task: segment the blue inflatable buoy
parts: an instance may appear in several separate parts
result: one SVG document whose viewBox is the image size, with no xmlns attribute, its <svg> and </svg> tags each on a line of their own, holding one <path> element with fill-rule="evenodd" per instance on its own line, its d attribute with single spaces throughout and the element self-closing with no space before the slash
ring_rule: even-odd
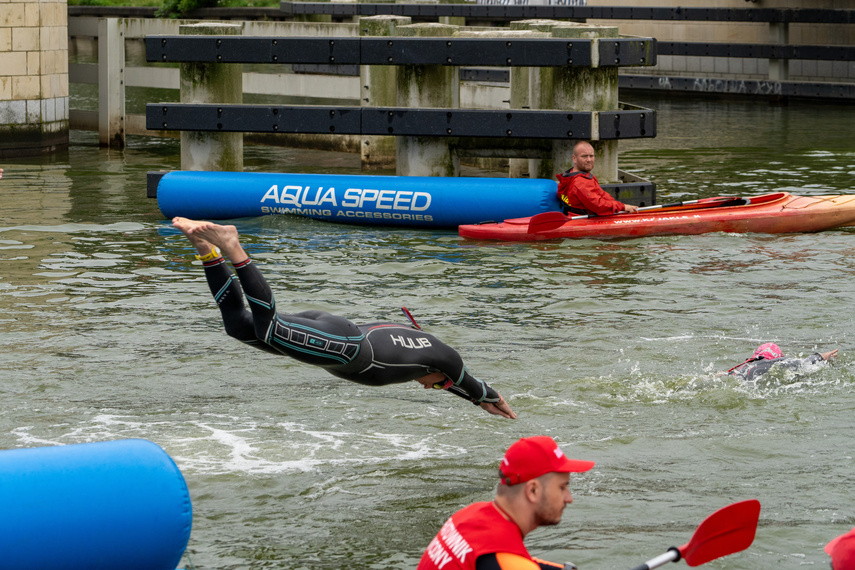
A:
<svg viewBox="0 0 855 570">
<path fill-rule="evenodd" d="M 155 191 L 159 208 L 167 219 L 177 216 L 199 219 L 218 220 L 278 214 L 296 215 L 334 222 L 358 224 L 455 228 L 460 225 L 528 216 L 560 209 L 556 181 L 541 179 L 430 177 L 282 173 L 172 171 L 159 178 Z"/>
<path fill-rule="evenodd" d="M 157 444 L 141 439 L 114 441 L 0 451 L 0 567 L 18 570 L 174 570 L 182 558 L 190 536 L 192 520 L 191 501 L 185 480 L 173 460 Z"/>
</svg>

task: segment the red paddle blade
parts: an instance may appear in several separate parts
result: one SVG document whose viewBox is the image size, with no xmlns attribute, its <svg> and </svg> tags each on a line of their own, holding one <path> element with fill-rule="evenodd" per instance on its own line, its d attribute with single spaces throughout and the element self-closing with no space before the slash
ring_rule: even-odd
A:
<svg viewBox="0 0 855 570">
<path fill-rule="evenodd" d="M 689 542 L 678 549 L 688 566 L 697 566 L 718 558 L 744 550 L 750 546 L 754 539 L 759 518 L 761 506 L 758 500 L 748 500 L 732 504 L 717 511 L 706 518 L 696 530 Z"/>
<path fill-rule="evenodd" d="M 564 213 L 556 211 L 546 212 L 534 215 L 530 219 L 528 229 L 528 233 L 534 233 L 553 230 L 561 226 L 569 219 Z"/>
</svg>

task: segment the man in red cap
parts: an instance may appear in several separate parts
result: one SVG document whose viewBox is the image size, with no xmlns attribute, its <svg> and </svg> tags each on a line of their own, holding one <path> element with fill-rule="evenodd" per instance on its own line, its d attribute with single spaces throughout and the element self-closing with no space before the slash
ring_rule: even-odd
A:
<svg viewBox="0 0 855 570">
<path fill-rule="evenodd" d="M 855 527 L 851 531 L 835 538 L 826 545 L 825 552 L 832 558 L 831 565 L 833 570 L 855 570 Z"/>
<path fill-rule="evenodd" d="M 569 474 L 589 471 L 595 462 L 568 459 L 552 438 L 545 435 L 519 439 L 506 451 L 499 468 L 500 481 L 493 501 L 474 503 L 451 516 L 428 546 L 419 563 L 418 570 L 539 570 L 543 568 L 563 568 L 559 565 L 534 559 L 528 552 L 523 542 L 526 535 L 538 527 L 559 524 L 565 505 L 573 501 L 568 489 Z"/>
</svg>

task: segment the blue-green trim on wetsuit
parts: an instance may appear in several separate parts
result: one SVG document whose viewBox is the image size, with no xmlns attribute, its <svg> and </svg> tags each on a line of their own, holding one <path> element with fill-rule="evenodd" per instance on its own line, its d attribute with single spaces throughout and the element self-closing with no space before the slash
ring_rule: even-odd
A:
<svg viewBox="0 0 855 570">
<path fill-rule="evenodd" d="M 302 362 L 323 367 L 336 376 L 366 385 L 385 385 L 413 380 L 439 371 L 452 381 L 447 390 L 474 403 L 499 402 L 499 395 L 487 384 L 468 373 L 458 353 L 429 333 L 404 325 L 389 323 L 373 323 L 359 326 L 342 317 L 315 310 L 285 315 L 277 313 L 273 293 L 263 276 L 249 259 L 236 265 L 234 274 L 221 257 L 204 264 L 206 278 L 220 310 L 227 334 L 256 347 L 290 356 Z M 245 295 L 249 303 L 249 312 L 242 301 Z"/>
</svg>

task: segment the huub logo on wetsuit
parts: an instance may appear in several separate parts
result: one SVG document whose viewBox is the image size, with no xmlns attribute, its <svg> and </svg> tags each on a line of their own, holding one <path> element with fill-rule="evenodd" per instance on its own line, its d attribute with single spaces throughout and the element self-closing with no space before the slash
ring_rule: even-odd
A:
<svg viewBox="0 0 855 570">
<path fill-rule="evenodd" d="M 406 338 L 400 335 L 399 336 L 389 335 L 393 345 L 398 345 L 405 348 L 416 349 L 428 348 L 432 346 L 428 338 Z"/>
</svg>

